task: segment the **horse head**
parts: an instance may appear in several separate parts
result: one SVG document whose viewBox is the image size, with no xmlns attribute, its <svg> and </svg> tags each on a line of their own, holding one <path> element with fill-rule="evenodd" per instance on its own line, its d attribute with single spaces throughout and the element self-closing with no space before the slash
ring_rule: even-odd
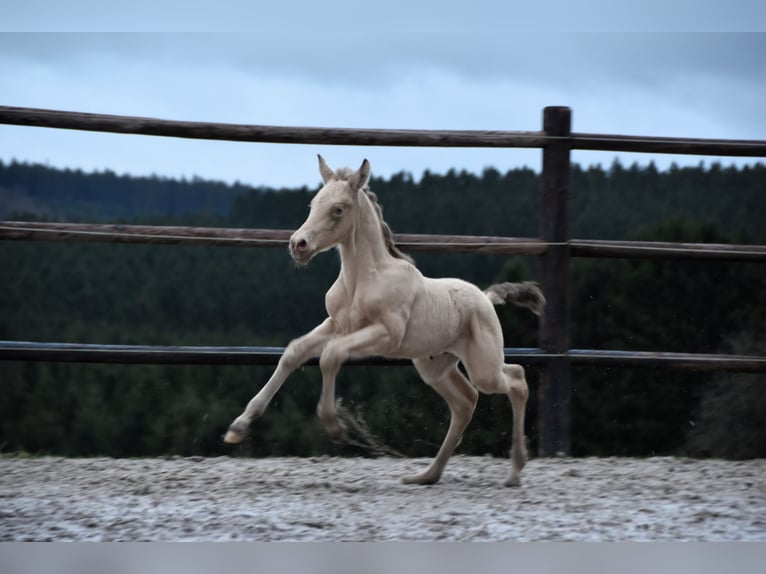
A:
<svg viewBox="0 0 766 574">
<path fill-rule="evenodd" d="M 289 247 L 291 255 L 298 264 L 305 265 L 318 253 L 325 251 L 345 241 L 352 232 L 357 221 L 356 212 L 359 208 L 359 191 L 367 184 L 370 174 L 370 163 L 365 159 L 359 169 L 354 172 L 347 169 L 332 170 L 319 155 L 319 168 L 324 184 L 311 201 L 309 214 L 305 222 L 291 237 Z"/>
</svg>

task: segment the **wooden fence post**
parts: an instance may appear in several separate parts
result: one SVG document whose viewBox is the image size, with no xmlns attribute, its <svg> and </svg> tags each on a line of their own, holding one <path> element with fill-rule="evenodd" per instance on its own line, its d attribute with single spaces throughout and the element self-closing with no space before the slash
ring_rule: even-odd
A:
<svg viewBox="0 0 766 574">
<path fill-rule="evenodd" d="M 540 346 L 547 354 L 558 355 L 549 359 L 541 373 L 538 400 L 538 454 L 543 457 L 567 455 L 571 454 L 571 374 L 570 361 L 566 354 L 570 347 L 569 324 L 570 296 L 569 292 L 570 230 L 570 159 L 571 109 L 566 107 L 546 107 L 544 111 L 543 130 L 547 136 L 568 138 L 547 143 L 543 149 L 541 187 L 540 235 L 542 240 L 553 243 L 542 257 L 542 271 L 541 286 L 547 300 L 545 312 L 540 323 Z"/>
</svg>

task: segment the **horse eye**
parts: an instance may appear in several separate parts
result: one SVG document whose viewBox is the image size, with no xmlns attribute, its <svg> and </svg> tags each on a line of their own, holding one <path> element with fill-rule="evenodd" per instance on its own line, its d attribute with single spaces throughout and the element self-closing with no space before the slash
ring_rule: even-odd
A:
<svg viewBox="0 0 766 574">
<path fill-rule="evenodd" d="M 339 218 L 343 216 L 344 212 L 345 211 L 343 206 L 335 206 L 333 209 L 332 214 L 334 217 Z"/>
</svg>

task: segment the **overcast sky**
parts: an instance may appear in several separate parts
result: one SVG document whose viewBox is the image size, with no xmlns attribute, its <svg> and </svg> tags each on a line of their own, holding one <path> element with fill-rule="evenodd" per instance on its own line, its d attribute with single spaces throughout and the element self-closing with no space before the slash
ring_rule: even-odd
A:
<svg viewBox="0 0 766 574">
<path fill-rule="evenodd" d="M 127 3 L 2 0 L 3 16 L 0 25 L 0 105 L 32 107 L 185 120 L 329 127 L 540 130 L 542 108 L 552 104 L 572 107 L 574 131 L 639 135 L 766 139 L 766 1 L 647 0 L 622 11 L 620 2 L 599 1 L 585 9 L 580 3 L 557 0 L 524 4 L 508 0 L 463 2 L 460 9 L 448 9 L 449 2 L 387 0 L 375 2 L 248 2 L 219 0 L 216 4 L 137 0 Z M 519 166 L 540 167 L 540 150 L 499 150 L 312 146 L 217 142 L 0 126 L 0 160 L 40 162 L 55 166 L 173 177 L 200 177 L 275 187 L 318 184 L 315 154 L 321 152 L 332 166 L 357 164 L 369 157 L 375 174 L 385 176 L 404 170 L 418 177 L 427 169 L 440 173 L 452 168 L 479 172 L 490 165 L 502 171 Z M 697 164 L 701 157 L 621 155 L 622 163 Z M 574 162 L 611 164 L 616 154 L 574 152 Z M 756 161 L 720 158 L 724 164 Z"/>
</svg>

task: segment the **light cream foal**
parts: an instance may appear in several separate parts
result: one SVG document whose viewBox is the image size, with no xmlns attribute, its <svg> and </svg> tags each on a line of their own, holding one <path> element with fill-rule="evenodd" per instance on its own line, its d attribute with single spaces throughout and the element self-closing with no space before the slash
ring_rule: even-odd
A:
<svg viewBox="0 0 766 574">
<path fill-rule="evenodd" d="M 492 304 L 511 302 L 540 314 L 546 301 L 535 283 L 502 283 L 483 291 L 468 282 L 451 278 L 435 279 L 424 277 L 409 258 L 395 247 L 389 227 L 384 223 L 376 197 L 367 186 L 371 166 L 366 159 L 357 171 L 347 169 L 331 170 L 320 156 L 319 167 L 324 185 L 312 200 L 308 219 L 290 238 L 290 253 L 297 263 L 304 266 L 318 253 L 337 247 L 341 256 L 341 271 L 325 298 L 328 318 L 307 334 L 290 342 L 270 379 L 230 426 L 223 440 L 230 443 L 241 442 L 251 421 L 260 416 L 290 373 L 311 358 L 318 357 L 323 381 L 317 413 L 330 437 L 341 441 L 345 434 L 336 409 L 335 380 L 340 367 L 347 359 L 374 356 L 411 359 L 420 375 L 447 402 L 451 415 L 450 427 L 434 460 L 424 472 L 401 479 L 407 484 L 431 484 L 437 482 L 472 417 L 479 392 L 507 394 L 513 410 L 511 472 L 505 485 L 518 485 L 527 457 L 524 441 L 524 421 L 528 392 L 523 367 L 504 363 L 502 329 Z M 457 367 L 461 361 L 469 378 Z"/>
</svg>

